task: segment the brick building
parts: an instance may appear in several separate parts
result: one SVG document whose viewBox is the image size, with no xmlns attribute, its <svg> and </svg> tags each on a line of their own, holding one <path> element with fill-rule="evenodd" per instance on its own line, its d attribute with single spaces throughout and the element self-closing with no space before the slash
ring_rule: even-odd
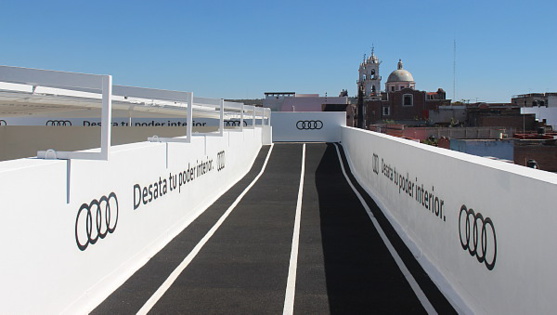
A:
<svg viewBox="0 0 557 315">
<path fill-rule="evenodd" d="M 504 127 L 511 128 L 515 130 L 532 131 L 537 129 L 537 125 L 534 114 L 521 114 L 521 107 L 516 105 L 504 103 L 493 103 L 489 104 L 483 103 L 474 103 L 467 106 L 466 116 L 467 114 L 466 125 L 470 127 Z"/>
<path fill-rule="evenodd" d="M 429 120 L 429 114 L 431 110 L 438 110 L 440 106 L 450 105 L 450 100 L 446 100 L 446 93 L 441 88 L 436 92 L 419 91 L 409 87 L 405 87 L 400 90 L 385 92 L 382 99 L 378 100 L 372 100 L 366 101 L 367 113 L 367 121 L 371 124 L 387 121 L 394 121 L 398 123 L 403 123 L 411 125 L 421 125 L 426 124 Z"/>
<path fill-rule="evenodd" d="M 361 64 L 359 72 L 360 77 L 357 83 L 364 88 L 364 94 L 365 120 L 368 125 L 389 121 L 394 122 L 413 125 L 421 125 L 426 124 L 429 120 L 429 114 L 431 110 L 438 110 L 439 106 L 450 105 L 450 100 L 446 100 L 446 94 L 444 90 L 440 88 L 435 92 L 420 91 L 415 89 L 416 83 L 411 73 L 404 68 L 401 60 L 399 59 L 397 69 L 390 74 L 385 85 L 385 92 L 380 92 L 377 87 L 380 85 L 381 77 L 378 75 L 380 62 L 372 50 L 372 56 Z"/>
<path fill-rule="evenodd" d="M 556 140 L 551 138 L 552 139 L 516 139 L 514 146 L 514 163 L 520 165 L 527 166 L 530 161 L 535 161 L 539 169 L 552 172 L 557 172 L 557 147 Z"/>
</svg>

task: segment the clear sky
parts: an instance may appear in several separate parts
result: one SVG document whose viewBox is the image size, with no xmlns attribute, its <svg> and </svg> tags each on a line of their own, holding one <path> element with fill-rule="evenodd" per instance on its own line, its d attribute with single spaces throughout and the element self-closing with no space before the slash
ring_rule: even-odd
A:
<svg viewBox="0 0 557 315">
<path fill-rule="evenodd" d="M 348 89 L 350 97 L 355 95 L 359 64 L 372 47 L 381 61 L 382 89 L 389 74 L 395 69 L 399 58 L 403 60 L 405 69 L 412 73 L 418 90 L 436 91 L 441 86 L 449 98 L 495 102 L 509 102 L 512 95 L 539 92 L 557 92 L 557 0 L 436 0 L 342 1 L 318 0 L 276 1 L 254 0 L 226 1 L 222 0 L 142 1 L 96 0 L 48 1 L 0 0 L 0 65 L 112 75 L 115 84 L 185 91 L 192 91 L 198 96 L 222 98 L 262 98 L 264 92 L 287 91 L 335 96 L 343 89 Z M 455 59 L 456 63 L 456 92 L 453 88 Z"/>
</svg>

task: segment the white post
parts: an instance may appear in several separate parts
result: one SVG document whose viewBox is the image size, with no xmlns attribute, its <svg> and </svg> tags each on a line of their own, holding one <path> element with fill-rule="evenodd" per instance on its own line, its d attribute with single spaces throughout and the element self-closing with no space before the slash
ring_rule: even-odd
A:
<svg viewBox="0 0 557 315">
<path fill-rule="evenodd" d="M 109 153 L 111 144 L 112 112 L 112 75 L 105 75 L 102 80 L 102 99 L 101 138 L 101 153 L 102 159 L 107 160 L 109 159 Z"/>
<path fill-rule="evenodd" d="M 219 128 L 219 132 L 220 136 L 223 136 L 224 132 L 224 100 L 222 97 L 220 100 L 220 113 Z"/>
<path fill-rule="evenodd" d="M 187 142 L 190 143 L 193 135 L 192 131 L 193 129 L 193 102 L 194 98 L 193 96 L 193 92 L 191 92 L 187 101 L 188 102 L 187 117 L 187 124 L 186 128 L 187 136 Z"/>
<path fill-rule="evenodd" d="M 128 109 L 128 127 L 132 127 L 132 117 L 133 107 L 135 106 L 130 106 Z"/>
<path fill-rule="evenodd" d="M 256 122 L 256 106 L 253 106 L 253 113 L 252 124 L 252 128 L 255 128 Z"/>
<path fill-rule="evenodd" d="M 242 103 L 241 107 L 240 124 L 240 130 L 243 131 L 244 115 L 244 104 Z"/>
</svg>

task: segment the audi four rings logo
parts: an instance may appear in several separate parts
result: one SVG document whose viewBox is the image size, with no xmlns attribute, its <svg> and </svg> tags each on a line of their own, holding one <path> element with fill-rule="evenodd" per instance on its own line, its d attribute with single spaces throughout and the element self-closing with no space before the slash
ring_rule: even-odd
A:
<svg viewBox="0 0 557 315">
<path fill-rule="evenodd" d="M 75 226 L 75 235 L 78 248 L 83 251 L 87 248 L 89 244 L 93 245 L 100 239 L 104 239 L 109 233 L 113 233 L 117 225 L 119 210 L 118 202 L 116 194 L 113 192 L 108 196 L 103 196 L 98 200 L 96 199 L 87 204 L 87 203 L 82 204 L 78 211 Z"/>
<path fill-rule="evenodd" d="M 322 129 L 323 125 L 323 122 L 319 120 L 303 120 L 299 121 L 296 124 L 297 129 L 302 130 L 317 130 Z"/>
<path fill-rule="evenodd" d="M 0 126 L 6 126 L 7 124 L 8 123 L 4 120 L 0 120 Z"/>
<path fill-rule="evenodd" d="M 67 120 L 49 120 L 46 122 L 46 126 L 72 126 L 72 125 L 71 121 Z"/>
<path fill-rule="evenodd" d="M 480 263 L 485 263 L 488 270 L 492 270 L 495 266 L 497 254 L 497 246 L 496 235 L 493 222 L 489 217 L 485 217 L 485 219 L 481 213 L 475 213 L 473 209 L 469 209 L 464 205 L 462 205 L 459 216 L 459 231 L 460 241 L 463 249 L 468 251 L 471 256 L 475 256 Z"/>
</svg>

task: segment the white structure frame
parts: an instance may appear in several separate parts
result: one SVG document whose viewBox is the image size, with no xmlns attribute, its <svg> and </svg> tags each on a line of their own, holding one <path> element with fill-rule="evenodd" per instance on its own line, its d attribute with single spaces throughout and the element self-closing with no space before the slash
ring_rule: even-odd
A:
<svg viewBox="0 0 557 315">
<path fill-rule="evenodd" d="M 99 75 L 42 70 L 12 67 L 4 66 L 0 66 L 0 81 L 21 84 L 31 85 L 33 94 L 39 86 L 75 89 L 79 90 L 86 89 L 100 90 L 102 103 L 101 132 L 101 141 L 100 152 L 69 152 L 61 151 L 57 152 L 53 150 L 39 151 L 36 157 L 48 159 L 83 159 L 108 160 L 110 151 L 111 141 L 111 127 L 112 97 L 112 76 L 108 75 Z"/>
<path fill-rule="evenodd" d="M 252 122 L 251 128 L 256 128 L 256 119 L 261 119 L 261 126 L 270 126 L 271 110 L 232 102 L 228 102 L 223 99 L 199 98 L 194 98 L 193 92 L 183 92 L 124 86 L 112 85 L 112 75 L 98 75 L 0 66 L 0 89 L 8 92 L 7 98 L 19 101 L 33 97 L 44 98 L 52 98 L 53 102 L 64 99 L 64 106 L 73 107 L 101 108 L 101 127 L 100 152 L 78 152 L 56 151 L 52 149 L 37 152 L 37 157 L 44 159 L 75 159 L 108 160 L 110 155 L 112 119 L 112 112 L 113 108 L 123 109 L 128 111 L 164 113 L 172 113 L 173 115 L 186 116 L 187 123 L 184 137 L 168 138 L 150 137 L 148 141 L 163 142 L 181 142 L 190 143 L 193 136 L 224 136 L 224 118 L 240 118 L 240 124 L 239 132 L 243 130 L 245 118 L 251 116 Z M 217 132 L 193 134 L 193 116 L 219 119 L 219 127 Z"/>
</svg>

